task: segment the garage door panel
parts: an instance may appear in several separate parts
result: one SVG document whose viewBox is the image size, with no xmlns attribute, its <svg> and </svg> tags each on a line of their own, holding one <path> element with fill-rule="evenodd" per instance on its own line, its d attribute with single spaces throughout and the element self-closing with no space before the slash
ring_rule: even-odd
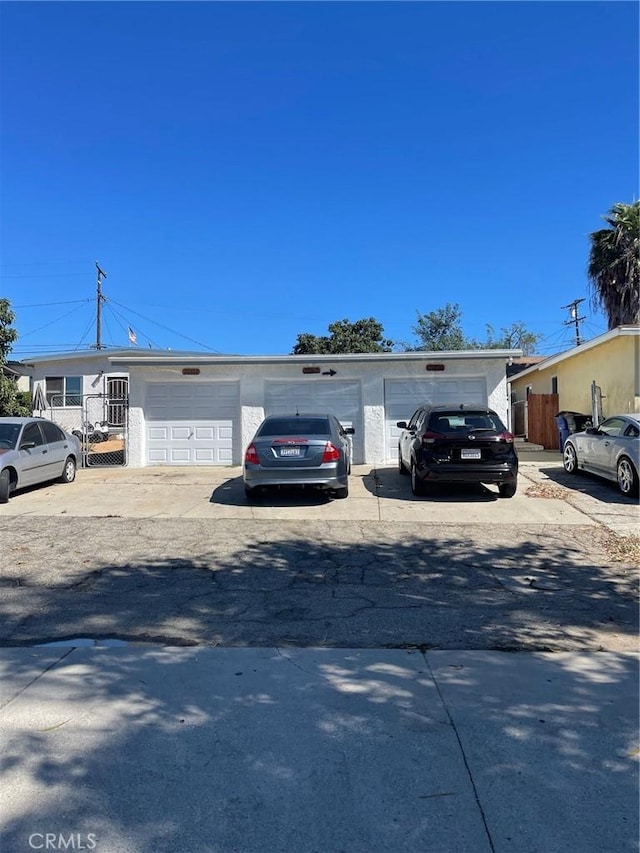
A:
<svg viewBox="0 0 640 853">
<path fill-rule="evenodd" d="M 385 379 L 385 416 L 386 452 L 387 462 L 396 461 L 398 440 L 401 431 L 396 427 L 396 422 L 403 420 L 408 421 L 419 406 L 429 402 L 434 405 L 445 404 L 476 403 L 480 405 L 487 405 L 486 381 L 484 377 L 468 377 L 464 378 L 396 379 Z"/>
<path fill-rule="evenodd" d="M 195 465 L 230 465 L 233 461 L 233 446 L 234 424 L 239 421 L 238 384 L 233 382 L 188 384 L 176 383 L 152 384 L 148 386 L 145 410 L 147 422 L 147 461 L 152 464 Z"/>
<path fill-rule="evenodd" d="M 358 463 L 363 460 L 364 446 L 362 424 L 361 388 L 359 380 L 342 380 L 338 381 L 328 380 L 287 381 L 289 382 L 267 381 L 265 385 L 265 410 L 267 415 L 299 413 L 330 413 L 336 416 L 344 427 L 354 427 L 356 431 L 353 437 L 353 462 Z"/>
</svg>

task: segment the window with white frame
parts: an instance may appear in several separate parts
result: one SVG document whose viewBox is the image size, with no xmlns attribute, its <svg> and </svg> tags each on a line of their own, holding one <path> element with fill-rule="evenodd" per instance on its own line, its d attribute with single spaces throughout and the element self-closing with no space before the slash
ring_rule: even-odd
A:
<svg viewBox="0 0 640 853">
<path fill-rule="evenodd" d="M 66 377 L 46 377 L 45 382 L 47 404 L 52 407 L 73 407 L 82 405 L 82 376 L 68 376 Z"/>
</svg>

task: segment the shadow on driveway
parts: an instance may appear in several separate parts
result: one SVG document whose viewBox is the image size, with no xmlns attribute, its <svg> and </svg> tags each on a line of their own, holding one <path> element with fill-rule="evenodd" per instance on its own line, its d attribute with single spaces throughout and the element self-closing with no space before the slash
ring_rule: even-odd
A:
<svg viewBox="0 0 640 853">
<path fill-rule="evenodd" d="M 587 472 L 572 474 L 567 473 L 561 466 L 539 468 L 540 474 L 546 477 L 555 484 L 562 486 L 574 492 L 585 494 L 598 500 L 610 504 L 618 504 L 624 506 L 638 505 L 638 499 L 622 495 L 618 488 L 617 483 L 603 479 Z"/>
<path fill-rule="evenodd" d="M 390 499 L 408 501 L 447 503 L 482 503 L 493 502 L 499 499 L 498 492 L 485 485 L 477 484 L 432 484 L 427 495 L 419 497 L 412 495 L 409 476 L 401 475 L 395 467 L 383 467 L 375 469 L 371 476 L 363 478 L 365 488 L 373 494 L 382 499 Z"/>
<path fill-rule="evenodd" d="M 241 476 L 226 481 L 214 490 L 210 499 L 210 503 L 226 506 L 239 506 L 256 505 L 268 507 L 281 507 L 316 506 L 328 504 L 332 499 L 327 492 L 317 488 L 309 487 L 271 487 L 261 490 L 252 501 L 248 500 L 245 494 L 243 480 Z"/>
</svg>

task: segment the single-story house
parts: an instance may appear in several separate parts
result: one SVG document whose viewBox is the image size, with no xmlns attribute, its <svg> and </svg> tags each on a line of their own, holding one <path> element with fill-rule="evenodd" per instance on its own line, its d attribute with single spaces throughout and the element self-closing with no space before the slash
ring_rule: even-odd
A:
<svg viewBox="0 0 640 853">
<path fill-rule="evenodd" d="M 567 351 L 550 357 L 510 377 L 511 396 L 514 430 L 527 436 L 530 441 L 542 444 L 549 450 L 559 447 L 557 426 L 553 418 L 561 411 L 575 412 L 590 416 L 596 426 L 606 417 L 621 413 L 640 413 L 640 325 L 625 325 L 608 331 Z"/>
<path fill-rule="evenodd" d="M 20 362 L 10 360 L 6 363 L 2 365 L 2 374 L 15 382 L 17 391 L 22 392 L 28 392 L 30 389 L 30 385 L 29 378 L 23 374 L 22 366 Z"/>
<path fill-rule="evenodd" d="M 127 349 L 94 351 L 35 357 L 24 362 L 32 378 L 34 399 L 45 405 L 39 412 L 69 429 L 83 423 L 104 420 L 111 431 L 126 436 L 126 463 L 134 468 L 154 465 L 239 465 L 254 431 L 266 414 L 300 411 L 331 411 L 346 425 L 354 426 L 353 463 L 392 464 L 397 458 L 397 420 L 408 419 L 417 406 L 425 401 L 489 404 L 509 426 L 510 411 L 506 375 L 508 361 L 523 355 L 520 350 L 505 350 L 353 354 L 313 356 L 282 355 L 272 356 L 218 355 Z"/>
</svg>

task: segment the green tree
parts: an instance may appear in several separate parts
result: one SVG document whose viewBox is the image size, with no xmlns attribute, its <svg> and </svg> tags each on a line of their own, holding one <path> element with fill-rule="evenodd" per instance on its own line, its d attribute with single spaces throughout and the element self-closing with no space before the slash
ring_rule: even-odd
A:
<svg viewBox="0 0 640 853">
<path fill-rule="evenodd" d="M 476 348 L 475 342 L 465 338 L 461 323 L 461 311 L 458 304 L 446 303 L 445 306 L 425 314 L 417 313 L 417 324 L 411 328 L 418 340 L 414 345 L 404 345 L 405 351 L 445 351 Z"/>
<path fill-rule="evenodd" d="M 11 351 L 13 343 L 17 340 L 18 335 L 16 330 L 12 327 L 15 317 L 9 302 L 6 298 L 0 298 L 0 416 L 8 416 L 29 415 L 33 412 L 25 406 L 17 390 L 15 381 L 11 377 L 6 376 L 3 369 L 7 365 L 8 356 Z"/>
<path fill-rule="evenodd" d="M 630 204 L 616 203 L 603 218 L 609 227 L 590 233 L 590 252 L 587 273 L 590 286 L 593 307 L 604 311 L 607 316 L 609 329 L 626 324 L 638 324 L 640 320 L 640 200 Z"/>
<path fill-rule="evenodd" d="M 522 321 L 512 323 L 511 327 L 501 328 L 499 337 L 495 337 L 495 332 L 492 326 L 487 325 L 487 340 L 481 346 L 482 349 L 521 349 L 524 355 L 532 355 L 535 351 L 537 344 L 544 337 L 540 334 L 529 331 Z"/>
<path fill-rule="evenodd" d="M 353 353 L 390 352 L 394 342 L 385 338 L 383 326 L 374 318 L 370 317 L 352 322 L 346 319 L 336 321 L 328 326 L 329 336 L 317 336 L 307 333 L 297 335 L 297 341 L 292 351 L 293 355 L 307 355 Z"/>
<path fill-rule="evenodd" d="M 528 330 L 522 322 L 514 322 L 508 327 L 502 328 L 497 337 L 494 328 L 487 324 L 487 336 L 485 341 L 479 341 L 465 336 L 461 323 L 462 313 L 458 304 L 446 303 L 445 306 L 424 314 L 417 312 L 418 322 L 412 329 L 418 340 L 414 345 L 403 344 L 404 351 L 444 351 L 490 349 L 522 349 L 525 354 L 532 354 L 538 342 L 542 339 L 541 335 Z"/>
</svg>

